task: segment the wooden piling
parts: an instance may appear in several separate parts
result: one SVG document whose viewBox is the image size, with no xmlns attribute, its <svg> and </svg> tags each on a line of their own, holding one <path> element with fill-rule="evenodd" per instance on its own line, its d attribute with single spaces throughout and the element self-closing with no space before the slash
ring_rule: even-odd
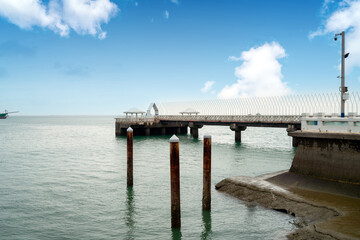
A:
<svg viewBox="0 0 360 240">
<path fill-rule="evenodd" d="M 171 189 L 171 224 L 172 228 L 180 228 L 181 226 L 181 222 L 180 199 L 180 179 L 179 156 L 179 139 L 175 136 L 177 135 L 173 135 L 170 139 L 170 167 Z"/>
<path fill-rule="evenodd" d="M 202 201 L 203 205 L 203 210 L 210 210 L 211 208 L 211 136 L 209 135 L 205 135 L 204 138 L 203 159 L 203 197 Z"/>
<path fill-rule="evenodd" d="M 133 130 L 130 126 L 127 130 L 127 186 L 133 186 Z"/>
</svg>

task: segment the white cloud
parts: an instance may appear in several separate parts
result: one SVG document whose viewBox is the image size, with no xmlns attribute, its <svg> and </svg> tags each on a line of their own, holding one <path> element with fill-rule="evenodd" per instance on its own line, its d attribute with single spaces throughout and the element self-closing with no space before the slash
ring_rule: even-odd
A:
<svg viewBox="0 0 360 240">
<path fill-rule="evenodd" d="M 267 43 L 261 46 L 242 52 L 241 56 L 238 58 L 233 57 L 234 59 L 243 61 L 241 65 L 235 68 L 235 75 L 238 79 L 237 82 L 229 86 L 227 85 L 222 89 L 218 95 L 218 97 L 223 99 L 241 97 L 254 96 L 258 97 L 265 96 L 282 96 L 290 93 L 291 91 L 285 82 L 282 81 L 281 65 L 277 60 L 286 57 L 285 51 L 277 42 L 272 42 L 271 44 Z"/>
<path fill-rule="evenodd" d="M 334 0 L 324 0 L 321 12 L 323 14 L 329 9 L 329 5 L 333 4 L 334 2 Z"/>
<path fill-rule="evenodd" d="M 165 10 L 163 14 L 163 16 L 165 19 L 169 19 L 169 11 Z"/>
<path fill-rule="evenodd" d="M 241 57 L 229 56 L 228 59 L 230 61 L 240 61 L 241 59 Z"/>
<path fill-rule="evenodd" d="M 98 34 L 98 38 L 101 40 L 105 39 L 107 35 L 107 32 L 100 32 L 102 33 Z"/>
<path fill-rule="evenodd" d="M 207 81 L 204 86 L 201 90 L 201 91 L 205 93 L 209 91 L 215 83 L 215 81 Z"/>
<path fill-rule="evenodd" d="M 48 28 L 62 36 L 68 36 L 71 28 L 72 29 L 79 34 L 89 34 L 102 39 L 106 38 L 106 33 L 101 29 L 101 24 L 106 23 L 117 13 L 118 7 L 109 0 L 50 0 L 48 4 L 44 3 L 40 0 L 0 0 L 0 15 L 4 17 L 21 28 L 24 29 L 31 29 L 36 26 L 44 28 Z"/>
<path fill-rule="evenodd" d="M 179 4 L 179 1 L 177 0 L 170 0 L 171 2 L 175 4 Z"/>
<path fill-rule="evenodd" d="M 346 52 L 350 52 L 350 56 L 346 61 L 346 67 L 350 69 L 356 66 L 360 67 L 360 4 L 360 0 L 344 0 L 339 3 L 337 10 L 330 14 L 330 15 L 326 20 L 323 26 L 322 26 L 316 31 L 310 34 L 309 37 L 312 38 L 323 35 L 332 33 L 333 34 L 341 32 L 346 30 Z M 328 5 L 334 2 L 327 0 L 324 4 L 324 8 L 328 9 Z"/>
</svg>

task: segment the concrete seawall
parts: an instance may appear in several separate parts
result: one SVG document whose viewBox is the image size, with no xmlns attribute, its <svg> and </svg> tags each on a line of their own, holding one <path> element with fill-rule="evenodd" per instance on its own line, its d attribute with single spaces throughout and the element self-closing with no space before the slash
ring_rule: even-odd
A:
<svg viewBox="0 0 360 240">
<path fill-rule="evenodd" d="M 360 184 L 360 134 L 346 133 L 326 133 L 308 132 L 294 131 L 287 134 L 298 139 L 299 143 L 290 171 L 291 172 L 314 177 L 335 181 Z"/>
</svg>

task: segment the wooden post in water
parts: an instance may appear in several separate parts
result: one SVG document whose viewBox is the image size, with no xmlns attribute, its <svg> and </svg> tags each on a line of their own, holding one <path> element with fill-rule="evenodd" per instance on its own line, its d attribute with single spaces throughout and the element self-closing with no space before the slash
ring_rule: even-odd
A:
<svg viewBox="0 0 360 240">
<path fill-rule="evenodd" d="M 127 186 L 133 186 L 133 130 L 130 126 L 127 130 Z"/>
<path fill-rule="evenodd" d="M 180 200 L 180 179 L 179 156 L 179 141 L 178 137 L 175 136 L 177 135 L 173 135 L 170 139 L 170 167 L 171 189 L 171 224 L 172 228 L 180 228 L 181 226 L 181 221 Z"/>
<path fill-rule="evenodd" d="M 202 201 L 203 205 L 203 210 L 210 210 L 211 208 L 211 136 L 209 135 L 205 135 L 204 138 L 203 162 L 203 197 Z"/>
</svg>

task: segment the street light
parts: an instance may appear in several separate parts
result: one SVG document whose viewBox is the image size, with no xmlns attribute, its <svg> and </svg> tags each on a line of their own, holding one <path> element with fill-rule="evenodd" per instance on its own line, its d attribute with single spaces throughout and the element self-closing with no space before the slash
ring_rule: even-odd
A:
<svg viewBox="0 0 360 240">
<path fill-rule="evenodd" d="M 335 34 L 334 40 L 336 41 L 337 40 L 337 36 L 341 36 L 342 38 L 342 43 L 341 62 L 341 85 L 340 89 L 341 95 L 341 117 L 345 117 L 345 101 L 348 100 L 349 96 L 347 93 L 348 90 L 346 86 L 345 88 L 345 57 L 346 59 L 349 55 L 349 53 L 346 53 L 345 55 L 345 33 L 343 30 L 341 33 Z"/>
</svg>

